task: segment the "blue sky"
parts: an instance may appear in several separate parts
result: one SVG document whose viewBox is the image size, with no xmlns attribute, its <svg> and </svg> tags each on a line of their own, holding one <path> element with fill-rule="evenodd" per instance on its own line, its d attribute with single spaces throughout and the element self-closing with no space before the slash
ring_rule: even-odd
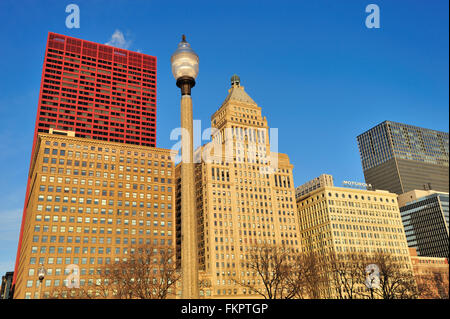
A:
<svg viewBox="0 0 450 319">
<path fill-rule="evenodd" d="M 232 74 L 238 74 L 247 92 L 261 106 L 270 126 L 279 129 L 279 151 L 288 153 L 293 164 L 295 185 L 300 184 L 323 173 L 332 173 L 338 186 L 344 180 L 364 181 L 356 140 L 358 134 L 385 120 L 397 121 L 448 132 L 449 128 L 449 33 L 448 1 L 428 0 L 382 0 L 241 1 L 22 1 L 1 0 L 0 8 L 0 274 L 13 269 L 23 204 L 47 33 L 51 31 L 100 43 L 107 43 L 118 29 L 125 38 L 116 44 L 158 57 L 157 147 L 169 148 L 175 143 L 168 138 L 171 130 L 179 125 L 179 91 L 171 74 L 170 57 L 184 33 L 200 57 L 200 70 L 196 86 L 193 90 L 194 118 L 202 121 L 202 128 L 210 127 L 210 117 L 225 99 Z M 64 10 L 70 2 L 79 5 L 81 17 L 80 29 L 68 29 L 65 25 L 67 14 Z M 380 7 L 381 29 L 365 28 L 366 5 L 374 3 Z"/>
</svg>

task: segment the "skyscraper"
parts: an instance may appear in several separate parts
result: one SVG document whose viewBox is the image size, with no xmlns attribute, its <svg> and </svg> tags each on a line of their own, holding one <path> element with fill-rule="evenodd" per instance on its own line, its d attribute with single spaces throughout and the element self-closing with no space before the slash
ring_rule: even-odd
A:
<svg viewBox="0 0 450 319">
<path fill-rule="evenodd" d="M 156 147 L 156 57 L 49 32 L 44 58 L 31 158 L 34 156 L 38 133 L 66 134 L 70 132 L 76 137 L 146 146 Z M 28 179 L 16 263 L 16 270 L 19 260 L 27 205 L 30 188 L 30 179 Z M 14 284 L 18 273 L 14 272 Z"/>
<path fill-rule="evenodd" d="M 403 203 L 400 209 L 402 220 L 405 230 L 409 247 L 416 248 L 418 256 L 437 257 L 448 258 L 449 254 L 449 194 L 447 193 L 432 191 L 425 195 L 421 196 L 420 191 L 411 191 L 399 196 L 399 202 Z"/>
<path fill-rule="evenodd" d="M 449 133 L 389 121 L 385 121 L 358 136 L 357 139 L 366 183 L 370 184 L 376 189 L 381 189 L 400 194 L 416 189 L 431 189 L 445 192 L 449 191 Z"/>
<path fill-rule="evenodd" d="M 265 245 L 274 245 L 283 246 L 293 253 L 298 254 L 300 250 L 298 234 L 299 225 L 296 213 L 295 192 L 292 172 L 293 166 L 286 154 L 271 153 L 270 146 L 275 140 L 269 141 L 269 129 L 266 118 L 262 116 L 261 109 L 245 91 L 238 76 L 233 75 L 227 97 L 221 106 L 211 117 L 212 133 L 212 141 L 198 150 L 195 165 L 196 217 L 198 224 L 198 252 L 201 288 L 199 297 L 212 298 L 254 298 L 258 296 L 253 290 L 238 283 L 243 282 L 258 282 L 259 279 L 249 266 L 249 260 L 254 248 Z M 175 170 L 177 181 L 176 201 L 177 231 L 177 248 L 179 251 L 182 235 L 180 231 L 181 213 L 180 165 Z M 256 287 L 264 289 L 261 285 Z"/>
<path fill-rule="evenodd" d="M 150 147 L 53 134 L 39 133 L 30 173 L 33 181 L 25 214 L 23 238 L 16 269 L 18 273 L 15 285 L 14 298 L 26 299 L 40 298 L 38 269 L 42 263 L 46 271 L 41 294 L 42 298 L 50 297 L 67 283 L 68 277 L 73 273 L 67 271 L 78 267 L 81 290 L 91 290 L 95 296 L 96 285 L 106 284 L 102 279 L 105 269 L 126 258 L 132 258 L 134 251 L 143 247 L 150 247 L 175 251 L 174 174 L 173 151 Z"/>
<path fill-rule="evenodd" d="M 74 131 L 76 136 L 100 140 L 147 146 L 156 146 L 156 57 L 53 33 L 49 33 L 44 60 L 34 140 L 38 132 L 49 132 L 49 129 L 68 131 Z"/>
</svg>

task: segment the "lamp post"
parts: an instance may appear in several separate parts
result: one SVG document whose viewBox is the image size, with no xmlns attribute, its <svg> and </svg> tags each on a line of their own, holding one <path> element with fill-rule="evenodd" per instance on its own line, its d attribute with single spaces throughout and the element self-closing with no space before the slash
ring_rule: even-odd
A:
<svg viewBox="0 0 450 319">
<path fill-rule="evenodd" d="M 199 299 L 198 275 L 197 232 L 197 223 L 194 185 L 195 187 L 194 174 L 193 151 L 193 117 L 191 93 L 191 88 L 195 86 L 195 79 L 198 74 L 199 59 L 197 54 L 191 48 L 183 34 L 182 40 L 171 58 L 172 71 L 175 78 L 177 86 L 181 89 L 181 159 L 181 254 L 182 288 L 182 298 L 187 299 Z"/>
<path fill-rule="evenodd" d="M 39 299 L 41 299 L 42 289 L 43 280 L 44 280 L 46 273 L 44 266 L 41 264 L 38 270 L 39 288 Z"/>
</svg>

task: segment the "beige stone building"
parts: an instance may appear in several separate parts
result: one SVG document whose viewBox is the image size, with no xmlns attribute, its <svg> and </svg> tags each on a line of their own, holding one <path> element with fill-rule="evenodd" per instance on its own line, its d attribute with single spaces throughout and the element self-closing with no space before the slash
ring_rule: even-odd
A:
<svg viewBox="0 0 450 319">
<path fill-rule="evenodd" d="M 334 186 L 333 177 L 332 175 L 326 174 L 321 174 L 320 176 L 315 178 L 296 188 L 296 198 L 300 197 L 311 192 L 316 189 L 326 186 Z"/>
<path fill-rule="evenodd" d="M 173 153 L 169 150 L 67 136 L 58 134 L 39 134 L 30 172 L 32 183 L 27 210 L 14 298 L 39 298 L 38 269 L 42 263 L 46 271 L 41 292 L 41 298 L 52 297 L 51 292 L 66 284 L 75 264 L 78 268 L 81 288 L 94 291 L 100 273 L 105 267 L 129 256 L 137 246 L 151 245 L 175 250 L 175 232 L 174 199 L 175 189 Z"/>
<path fill-rule="evenodd" d="M 295 191 L 292 172 L 293 167 L 286 154 L 270 153 L 269 130 L 266 118 L 262 116 L 261 109 L 246 93 L 237 76 L 232 77 L 232 86 L 224 102 L 211 118 L 212 132 L 212 141 L 196 151 L 196 186 L 199 260 L 200 276 L 200 298 L 255 298 L 260 297 L 236 282 L 252 280 L 258 286 L 258 279 L 248 268 L 250 249 L 260 245 L 282 245 L 296 253 L 300 252 L 299 227 L 295 202 Z M 178 252 L 181 240 L 180 219 L 181 204 L 179 164 L 176 169 L 177 183 L 176 205 L 177 217 L 177 246 Z"/>
<path fill-rule="evenodd" d="M 356 253 L 373 254 L 379 252 L 383 252 L 393 256 L 403 263 L 405 269 L 412 269 L 409 252 L 397 201 L 397 194 L 381 190 L 368 190 L 344 187 L 324 186 L 296 198 L 299 216 L 300 232 L 300 242 L 303 252 L 314 252 L 324 256 L 331 253 L 336 254 Z M 336 297 L 330 290 L 328 297 Z M 365 289 L 362 284 L 358 289 Z"/>
</svg>

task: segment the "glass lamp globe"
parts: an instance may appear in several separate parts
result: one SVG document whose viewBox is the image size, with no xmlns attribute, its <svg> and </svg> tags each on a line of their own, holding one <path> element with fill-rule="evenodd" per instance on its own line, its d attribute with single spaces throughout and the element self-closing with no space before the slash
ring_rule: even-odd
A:
<svg viewBox="0 0 450 319">
<path fill-rule="evenodd" d="M 177 50 L 173 54 L 171 58 L 172 72 L 176 80 L 178 80 L 181 78 L 189 78 L 193 80 L 197 77 L 199 69 L 199 58 L 197 54 L 193 50 L 190 45 L 186 40 L 185 36 L 183 34 L 182 41 L 178 45 Z"/>
</svg>

